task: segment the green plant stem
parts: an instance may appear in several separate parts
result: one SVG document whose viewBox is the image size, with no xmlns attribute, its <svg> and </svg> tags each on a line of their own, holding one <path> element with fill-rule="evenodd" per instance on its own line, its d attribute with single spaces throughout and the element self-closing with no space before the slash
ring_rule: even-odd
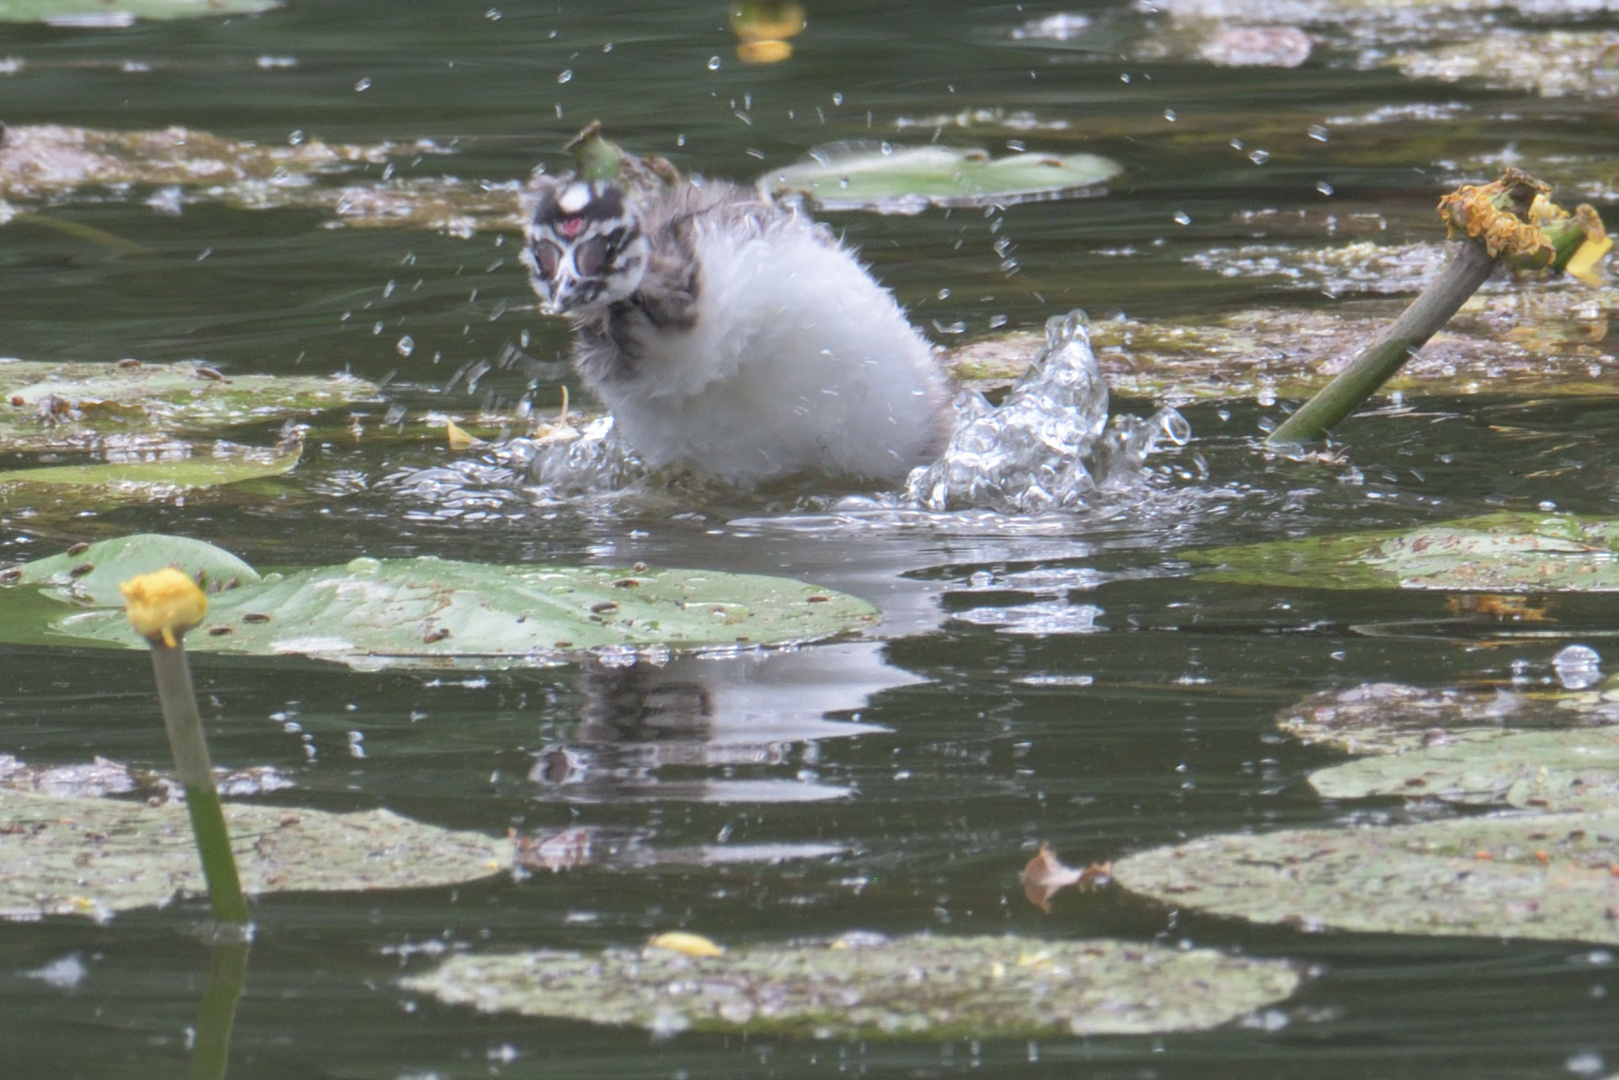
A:
<svg viewBox="0 0 1619 1080">
<path fill-rule="evenodd" d="M 1352 361 L 1350 366 L 1294 413 L 1265 440 L 1268 446 L 1306 443 L 1319 438 L 1378 390 L 1431 337 L 1494 272 L 1499 260 L 1489 255 L 1481 241 L 1469 239 L 1457 243 L 1455 252 L 1435 280 L 1424 289 L 1409 307 Z"/>
<path fill-rule="evenodd" d="M 249 945 L 244 941 L 216 945 L 212 948 L 209 983 L 196 1021 L 194 1049 L 188 1074 L 189 1080 L 222 1080 L 226 1075 L 231 1037 L 238 1001 L 244 989 Z"/>
<path fill-rule="evenodd" d="M 151 642 L 154 673 L 178 778 L 184 788 L 215 922 L 248 924 L 249 918 L 198 712 L 191 677 L 182 642 L 169 647 L 159 638 Z"/>
</svg>

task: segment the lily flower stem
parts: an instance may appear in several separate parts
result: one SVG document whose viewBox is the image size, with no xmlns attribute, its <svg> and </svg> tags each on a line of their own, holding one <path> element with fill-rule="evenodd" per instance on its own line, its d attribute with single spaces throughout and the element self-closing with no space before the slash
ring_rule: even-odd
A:
<svg viewBox="0 0 1619 1080">
<path fill-rule="evenodd" d="M 245 942 L 215 944 L 212 951 L 209 982 L 195 1027 L 196 1037 L 187 1080 L 221 1080 L 226 1076 L 232 1030 L 238 1003 L 245 986 L 247 960 L 250 946 Z"/>
<path fill-rule="evenodd" d="M 1498 258 L 1490 255 L 1481 241 L 1471 238 L 1459 241 L 1449 262 L 1402 314 L 1357 355 L 1350 365 L 1266 438 L 1267 446 L 1297 445 L 1318 439 L 1329 429 L 1345 418 L 1390 379 L 1409 358 L 1438 331 L 1491 275 L 1498 265 Z"/>
<path fill-rule="evenodd" d="M 195 694 L 182 640 L 177 637 L 172 647 L 159 638 L 151 639 L 151 652 L 160 702 L 179 780 L 185 791 L 188 809 L 208 890 L 213 915 L 216 923 L 246 925 L 250 921 L 197 708 Z"/>
</svg>

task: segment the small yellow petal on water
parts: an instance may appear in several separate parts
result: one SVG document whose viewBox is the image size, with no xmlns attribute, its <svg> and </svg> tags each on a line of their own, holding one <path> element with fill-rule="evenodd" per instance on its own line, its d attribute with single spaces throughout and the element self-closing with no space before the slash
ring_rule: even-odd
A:
<svg viewBox="0 0 1619 1080">
<path fill-rule="evenodd" d="M 161 637 L 170 648 L 176 644 L 177 637 L 202 621 L 207 609 L 207 597 L 189 575 L 173 566 L 129 579 L 120 585 L 120 591 L 126 599 L 126 613 L 132 625 L 141 636 L 149 640 Z"/>
<path fill-rule="evenodd" d="M 724 949 L 709 939 L 700 935 L 683 932 L 667 932 L 652 937 L 647 944 L 651 947 L 666 949 L 694 957 L 717 957 L 723 955 Z"/>
<path fill-rule="evenodd" d="M 1594 271 L 1597 264 L 1606 256 L 1613 246 L 1611 237 L 1604 236 L 1599 240 L 1588 239 L 1575 252 L 1565 267 L 1568 274 L 1588 285 L 1598 285 L 1600 280 Z"/>
<path fill-rule="evenodd" d="M 470 435 L 452 421 L 446 420 L 448 444 L 449 448 L 457 450 L 467 449 L 473 446 L 480 445 L 482 441 Z"/>
</svg>

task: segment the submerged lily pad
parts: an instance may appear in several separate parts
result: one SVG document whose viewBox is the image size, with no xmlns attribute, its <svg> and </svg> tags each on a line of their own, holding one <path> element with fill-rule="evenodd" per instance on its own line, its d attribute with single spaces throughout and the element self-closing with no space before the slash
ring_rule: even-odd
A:
<svg viewBox="0 0 1619 1080">
<path fill-rule="evenodd" d="M 166 904 L 177 894 L 206 892 L 187 810 L 183 804 L 50 796 L 0 788 L 0 919 L 31 920 L 50 915 L 81 915 L 104 919 L 119 911 Z M 224 807 L 244 891 L 250 894 L 293 891 L 346 891 L 443 886 L 483 878 L 510 868 L 513 855 L 510 840 L 421 824 L 383 809 L 342 815 L 301 808 L 228 804 Z"/>
<path fill-rule="evenodd" d="M 181 456 L 166 460 L 52 466 L 0 472 L 0 504 L 18 489 L 53 489 L 92 490 L 124 501 L 131 498 L 164 499 L 198 488 L 212 487 L 286 474 L 298 464 L 301 446 L 262 449 L 217 442 L 209 456 Z"/>
<path fill-rule="evenodd" d="M 195 541 L 150 535 L 100 542 L 76 553 L 24 565 L 13 572 L 19 585 L 50 583 L 55 594 L 94 608 L 42 621 L 38 603 L 19 602 L 0 631 L 9 640 L 59 643 L 64 635 L 88 644 L 145 648 L 124 617 L 115 583 L 149 569 L 155 559 L 232 586 L 210 598 L 207 619 L 186 640 L 192 650 L 263 655 L 302 654 L 368 667 L 391 664 L 499 666 L 525 662 L 554 662 L 560 653 L 606 647 L 692 648 L 780 644 L 824 638 L 875 624 L 878 612 L 860 599 L 786 579 L 711 571 L 499 566 L 424 558 L 400 560 L 357 559 L 345 566 L 303 570 L 260 578 L 229 555 Z"/>
<path fill-rule="evenodd" d="M 1524 30 L 1495 27 L 1457 42 L 1423 50 L 1413 50 L 1396 55 L 1387 62 L 1409 78 L 1431 78 L 1449 82 L 1476 79 L 1491 87 L 1533 91 L 1543 97 L 1605 97 L 1619 93 L 1619 34 L 1611 30 Z"/>
<path fill-rule="evenodd" d="M 847 143 L 818 148 L 807 161 L 769 172 L 760 181 L 761 188 L 777 196 L 803 195 L 823 210 L 870 210 L 882 213 L 915 214 L 930 206 L 945 207 L 1013 203 L 1102 194 L 1101 185 L 1121 172 L 1123 167 L 1109 159 L 1089 154 L 1060 155 L 1025 152 L 993 160 L 982 150 L 960 150 L 941 146 L 899 147 L 866 143 Z"/>
<path fill-rule="evenodd" d="M 168 364 L 56 363 L 0 360 L 0 448 L 10 453 L 78 451 L 129 454 L 161 452 L 174 436 L 218 432 L 231 426 L 305 416 L 321 411 L 379 399 L 376 385 L 348 375 L 328 377 L 227 374 L 193 361 Z"/>
<path fill-rule="evenodd" d="M 954 1038 L 1149 1033 L 1208 1029 L 1287 997 L 1296 989 L 1299 974 L 1286 962 L 1238 957 L 1207 949 L 1185 950 L 1104 940 L 1048 941 L 1010 937 L 909 937 L 891 940 L 853 934 L 829 943 L 734 948 L 717 957 L 693 957 L 668 948 L 614 949 L 595 954 L 554 951 L 454 957 L 429 974 L 403 979 L 404 988 L 480 1009 L 646 1028 L 664 1036 L 686 1029 L 827 1038 Z"/>
<path fill-rule="evenodd" d="M 280 6 L 278 0 L 0 0 L 0 22 L 41 22 L 55 26 L 111 27 L 132 25 L 136 19 L 161 20 L 207 16 L 260 13 Z"/>
<path fill-rule="evenodd" d="M 1134 854 L 1113 864 L 1113 878 L 1124 887 L 1179 908 L 1304 929 L 1619 943 L 1619 812 L 1510 815 L 1447 820 L 1408 826 L 1294 830 L 1254 835 L 1214 836 Z"/>
<path fill-rule="evenodd" d="M 1310 588 L 1487 590 L 1492 592 L 1607 591 L 1619 589 L 1619 522 L 1562 515 L 1501 513 L 1398 532 L 1390 531 L 1311 538 L 1189 552 L 1188 559 L 1217 567 L 1197 575 L 1206 580 Z"/>
<path fill-rule="evenodd" d="M 1091 337 L 1099 365 L 1116 395 L 1172 401 L 1308 398 L 1348 365 L 1360 348 L 1401 311 L 1403 303 L 1367 300 L 1328 311 L 1265 308 L 1153 322 L 1108 319 L 1091 324 Z M 1612 394 L 1614 385 L 1615 357 L 1605 349 L 1606 313 L 1619 303 L 1619 291 L 1551 283 L 1473 297 L 1444 330 L 1434 336 L 1384 388 L 1410 395 L 1545 395 Z M 983 385 L 1003 385 L 1022 372 L 1045 341 L 1042 334 L 1019 332 L 963 345 L 945 355 L 956 377 Z"/>
<path fill-rule="evenodd" d="M 1502 804 L 1555 811 L 1619 808 L 1619 727 L 1552 731 L 1477 730 L 1404 753 L 1372 756 L 1311 773 L 1310 783 L 1323 797 L 1348 799 L 1378 796 L 1422 797 L 1463 804 Z"/>
</svg>

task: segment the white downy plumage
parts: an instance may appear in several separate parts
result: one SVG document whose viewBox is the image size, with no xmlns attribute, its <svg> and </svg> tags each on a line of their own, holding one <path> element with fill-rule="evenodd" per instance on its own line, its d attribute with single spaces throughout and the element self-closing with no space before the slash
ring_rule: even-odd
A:
<svg viewBox="0 0 1619 1080">
<path fill-rule="evenodd" d="M 653 468 L 683 467 L 745 484 L 808 472 L 894 482 L 938 453 L 950 434 L 950 388 L 927 342 L 911 327 L 892 297 L 825 228 L 729 184 L 686 182 L 630 197 L 615 185 L 541 178 L 536 183 L 526 256 L 536 291 L 551 312 L 569 314 L 579 334 L 575 360 L 587 383 L 606 403 L 627 443 Z"/>
</svg>

